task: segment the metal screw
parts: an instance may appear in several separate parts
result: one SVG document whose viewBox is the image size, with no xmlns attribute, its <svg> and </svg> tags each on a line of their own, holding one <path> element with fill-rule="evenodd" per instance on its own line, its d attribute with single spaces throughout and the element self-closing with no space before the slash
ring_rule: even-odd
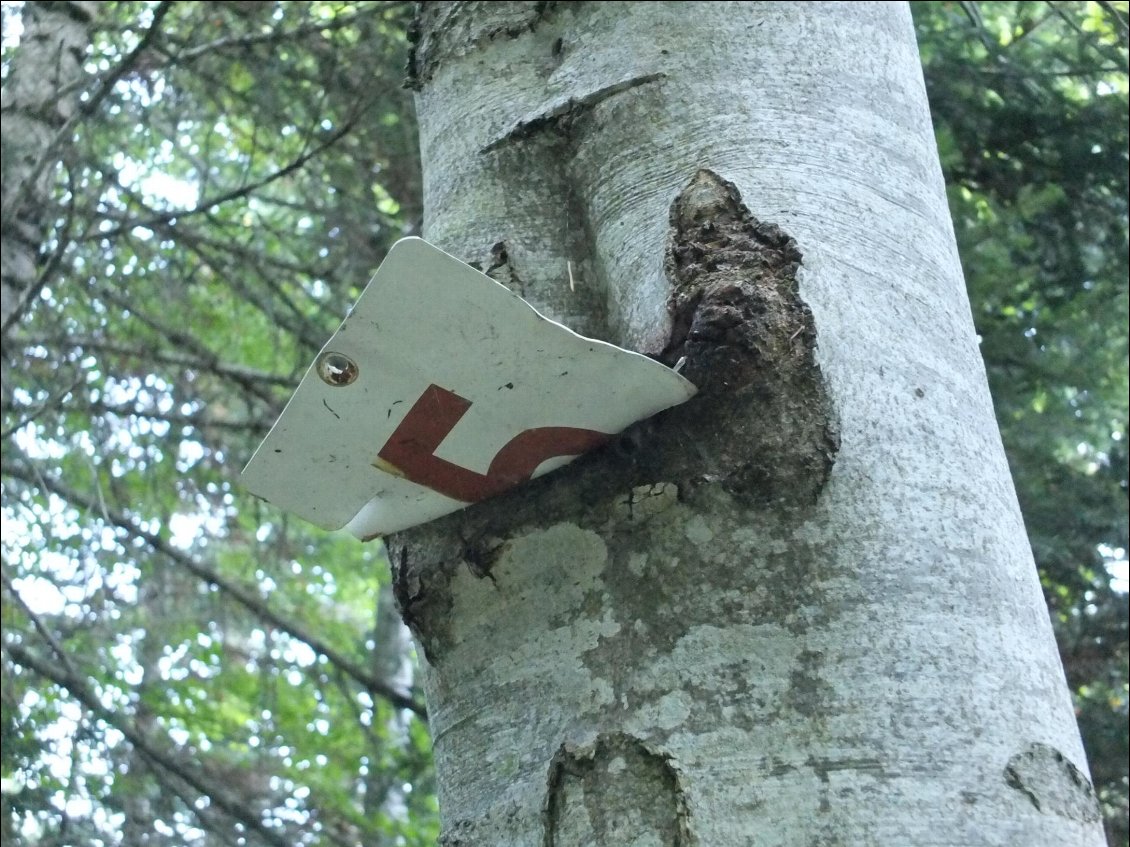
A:
<svg viewBox="0 0 1130 847">
<path fill-rule="evenodd" d="M 359 375 L 359 368 L 352 359 L 341 353 L 327 351 L 319 356 L 316 365 L 318 375 L 327 384 L 336 387 L 346 386 L 354 382 Z"/>
</svg>

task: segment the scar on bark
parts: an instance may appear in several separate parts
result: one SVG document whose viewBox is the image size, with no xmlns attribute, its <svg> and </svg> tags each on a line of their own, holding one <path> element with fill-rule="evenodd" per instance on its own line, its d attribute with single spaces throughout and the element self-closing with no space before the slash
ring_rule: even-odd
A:
<svg viewBox="0 0 1130 847">
<path fill-rule="evenodd" d="M 1090 781 L 1068 758 L 1050 745 L 1033 743 L 1009 759 L 1004 771 L 1006 785 L 1020 793 L 1039 811 L 1085 822 L 1095 822 L 1101 818 L 1098 801 Z"/>
<path fill-rule="evenodd" d="M 556 0 L 539 0 L 531 3 L 515 3 L 490 15 L 484 15 L 472 4 L 448 4 L 418 3 L 406 34 L 409 47 L 405 87 L 418 92 L 430 81 L 441 66 L 452 57 L 466 54 L 486 43 L 500 39 L 515 39 L 534 32 L 553 16 L 559 4 Z"/>
<path fill-rule="evenodd" d="M 736 187 L 708 169 L 699 170 L 672 203 L 664 269 L 672 286 L 667 306 L 672 319 L 672 336 L 659 358 L 671 366 L 683 359 L 682 373 L 699 387 L 699 396 L 673 412 L 683 430 L 696 441 L 702 476 L 720 481 L 734 496 L 767 506 L 789 508 L 813 505 L 831 473 L 839 443 L 832 404 L 815 354 L 817 335 L 812 313 L 799 296 L 796 276 L 803 260 L 796 241 L 776 225 L 759 221 L 745 206 Z"/>
<path fill-rule="evenodd" d="M 469 265 L 495 280 L 520 296 L 525 296 L 525 282 L 518 273 L 512 258 L 504 241 L 496 241 L 491 248 L 487 256 L 480 261 L 468 261 Z"/>
<path fill-rule="evenodd" d="M 623 838 L 622 821 L 631 820 L 647 831 L 633 830 L 634 841 L 668 847 L 687 847 L 691 846 L 690 814 L 678 772 L 670 756 L 629 735 L 615 733 L 601 735 L 590 745 L 563 744 L 550 761 L 542 810 L 543 847 L 578 847 L 589 844 L 616 844 Z"/>
<path fill-rule="evenodd" d="M 534 137 L 543 132 L 567 137 L 572 126 L 606 100 L 636 88 L 665 80 L 667 74 L 653 73 L 634 77 L 605 86 L 583 96 L 568 99 L 553 105 L 537 116 L 520 121 L 482 149 L 481 153 L 487 153 L 512 143 Z"/>
<path fill-rule="evenodd" d="M 395 559 L 391 554 L 393 596 L 402 619 L 413 634 L 426 660 L 434 665 L 441 657 L 450 639 L 447 623 L 450 619 L 452 597 L 448 585 L 452 577 L 452 569 L 430 564 L 422 564 L 409 557 L 409 547 L 405 544 L 399 544 L 399 555 Z M 428 626 L 429 621 L 441 621 L 439 626 Z"/>
</svg>

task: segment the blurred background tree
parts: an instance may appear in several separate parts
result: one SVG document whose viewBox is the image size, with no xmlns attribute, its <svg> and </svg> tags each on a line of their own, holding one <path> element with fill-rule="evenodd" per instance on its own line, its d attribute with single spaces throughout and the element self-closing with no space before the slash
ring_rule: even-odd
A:
<svg viewBox="0 0 1130 847">
<path fill-rule="evenodd" d="M 1127 502 L 1128 355 L 1127 350 L 1128 208 L 1127 3 L 967 3 L 914 4 L 924 67 L 961 255 L 1002 432 L 1071 688 L 1111 844 L 1127 844 Z"/>
<path fill-rule="evenodd" d="M 412 102 L 401 86 L 412 8 L 399 2 L 28 2 L 3 4 L 4 286 L 2 423 L 3 489 L 0 835 L 28 845 L 424 845 L 438 832 L 424 708 L 412 684 L 412 649 L 391 605 L 383 550 L 309 528 L 246 495 L 237 473 L 393 241 L 418 229 L 421 201 Z M 1127 25 L 1127 3 L 939 2 L 913 5 L 956 229 L 1000 420 L 1113 845 L 1127 845 Z"/>
</svg>

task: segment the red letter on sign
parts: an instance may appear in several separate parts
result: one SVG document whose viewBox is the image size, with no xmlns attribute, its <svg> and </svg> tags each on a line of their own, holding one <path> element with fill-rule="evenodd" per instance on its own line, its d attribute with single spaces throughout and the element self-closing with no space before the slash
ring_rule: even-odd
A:
<svg viewBox="0 0 1130 847">
<path fill-rule="evenodd" d="M 407 479 L 453 499 L 471 503 L 488 498 L 529 479 L 539 465 L 554 457 L 579 455 L 607 441 L 611 435 L 591 430 L 569 427 L 541 427 L 527 430 L 514 437 L 494 457 L 485 476 L 436 456 L 434 452 L 471 406 L 471 402 L 452 392 L 432 384 L 423 393 L 378 453 L 380 458 L 394 467 Z"/>
</svg>

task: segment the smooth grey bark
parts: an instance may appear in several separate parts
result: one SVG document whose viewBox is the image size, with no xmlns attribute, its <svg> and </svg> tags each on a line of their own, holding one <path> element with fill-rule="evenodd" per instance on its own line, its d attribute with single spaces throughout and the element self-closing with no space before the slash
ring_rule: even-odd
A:
<svg viewBox="0 0 1130 847">
<path fill-rule="evenodd" d="M 909 10 L 903 3 L 437 3 L 424 4 L 413 59 L 425 175 L 425 236 L 516 289 L 545 313 L 575 329 L 657 356 L 686 355 L 700 397 L 632 432 L 622 443 L 504 496 L 389 540 L 398 601 L 421 646 L 446 845 L 1099 845 L 1102 833 L 1072 709 L 992 410 L 950 224 Z"/>
<path fill-rule="evenodd" d="M 84 75 L 82 63 L 90 38 L 90 27 L 95 2 L 27 2 L 21 14 L 23 32 L 0 97 L 0 145 L 2 149 L 2 214 L 0 218 L 0 325 L 5 333 L 35 294 L 38 254 L 41 246 L 44 208 L 54 176 L 51 158 L 54 138 L 78 108 L 75 85 Z"/>
</svg>

